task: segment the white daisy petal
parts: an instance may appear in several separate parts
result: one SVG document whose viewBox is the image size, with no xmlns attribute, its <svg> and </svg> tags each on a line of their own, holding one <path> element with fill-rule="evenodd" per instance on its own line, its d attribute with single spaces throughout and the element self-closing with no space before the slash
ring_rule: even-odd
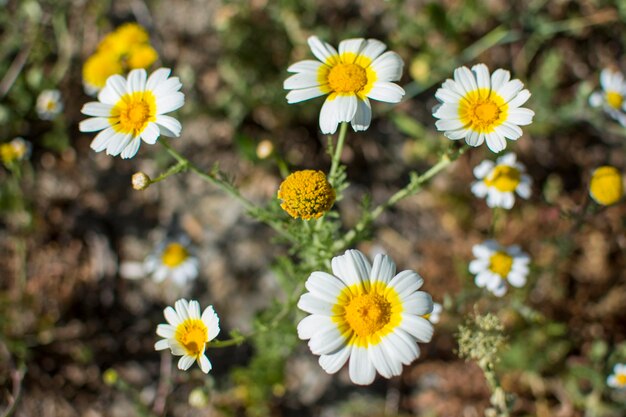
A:
<svg viewBox="0 0 626 417">
<path fill-rule="evenodd" d="M 84 105 L 81 110 L 82 113 L 89 116 L 103 117 L 107 118 L 111 116 L 111 111 L 113 106 L 108 104 L 97 102 L 89 102 Z"/>
<path fill-rule="evenodd" d="M 515 108 L 519 107 L 525 103 L 527 102 L 531 95 L 531 94 L 528 89 L 523 89 L 525 90 L 520 91 L 517 95 L 512 97 L 508 103 L 509 108 Z"/>
<path fill-rule="evenodd" d="M 166 338 L 170 338 L 174 337 L 175 333 L 175 327 L 171 325 L 167 324 L 158 324 L 156 334 L 162 337 Z"/>
<path fill-rule="evenodd" d="M 287 95 L 287 100 L 289 104 L 295 103 L 308 100 L 314 98 L 327 94 L 319 87 L 310 87 L 312 88 L 298 89 L 290 91 Z"/>
<path fill-rule="evenodd" d="M 399 273 L 394 277 L 393 277 L 389 283 L 389 287 L 394 289 L 401 298 L 402 298 L 418 290 L 423 284 L 424 280 L 415 272 L 411 270 L 406 270 Z"/>
<path fill-rule="evenodd" d="M 478 88 L 486 89 L 490 90 L 491 88 L 490 75 L 487 66 L 484 64 L 478 64 L 473 66 L 471 70 L 474 72 L 476 79 Z"/>
<path fill-rule="evenodd" d="M 146 84 L 146 90 L 153 90 L 156 88 L 162 83 L 166 81 L 171 73 L 171 70 L 168 68 L 159 68 L 152 73 L 148 78 Z M 123 76 L 119 78 L 123 81 Z"/>
<path fill-rule="evenodd" d="M 465 93 L 473 92 L 478 89 L 478 86 L 474 75 L 467 67 L 463 66 L 454 70 L 454 79 L 463 89 Z"/>
<path fill-rule="evenodd" d="M 517 108 L 513 109 L 510 109 L 509 114 L 509 121 L 518 125 L 527 125 L 531 123 L 535 113 L 531 110 L 526 108 Z"/>
<path fill-rule="evenodd" d="M 373 61 L 370 66 L 376 73 L 377 80 L 382 81 L 399 81 L 402 75 L 404 63 L 401 57 L 396 53 L 392 51 L 388 51 L 383 54 Z"/>
<path fill-rule="evenodd" d="M 337 51 L 330 45 L 321 41 L 317 36 L 310 36 L 307 41 L 310 47 L 312 52 L 320 61 L 324 63 L 329 63 L 326 61 L 332 61 L 332 59 L 338 55 Z"/>
<path fill-rule="evenodd" d="M 347 361 L 352 351 L 352 347 L 350 345 L 346 345 L 341 348 L 335 352 L 329 354 L 321 355 L 319 359 L 319 363 L 322 368 L 329 374 L 333 374 L 339 371 Z"/>
<path fill-rule="evenodd" d="M 371 99 L 391 103 L 397 103 L 401 101 L 405 93 L 404 89 L 397 85 L 390 82 L 380 81 L 376 81 L 367 96 Z"/>
<path fill-rule="evenodd" d="M 170 116 L 164 115 L 158 115 L 156 118 L 156 124 L 159 129 L 160 133 L 166 136 L 173 137 L 179 137 L 182 129 L 180 122 L 176 119 Z"/>
<path fill-rule="evenodd" d="M 379 345 L 374 345 L 368 349 L 369 357 L 370 361 L 374 366 L 377 372 L 381 375 L 386 378 L 390 378 L 394 375 L 392 366 L 385 353 L 384 349 L 381 344 L 377 344 Z"/>
<path fill-rule="evenodd" d="M 350 122 L 354 117 L 357 110 L 357 97 L 354 95 L 349 95 L 345 96 L 339 96 L 335 98 L 337 112 L 338 110 L 337 118 L 339 122 Z"/>
<path fill-rule="evenodd" d="M 339 279 L 334 276 L 324 272 L 318 271 L 314 271 L 310 276 L 305 285 L 307 290 L 316 297 L 327 302 L 334 303 L 342 290 L 346 288 L 345 284 Z"/>
<path fill-rule="evenodd" d="M 334 134 L 336 131 L 339 123 L 338 114 L 338 104 L 337 100 L 327 99 L 324 103 L 321 109 L 320 114 L 319 123 L 321 131 L 325 134 Z"/>
<path fill-rule="evenodd" d="M 491 85 L 492 91 L 499 91 L 501 87 L 507 83 L 510 79 L 510 72 L 502 69 L 497 69 L 491 76 Z"/>
<path fill-rule="evenodd" d="M 340 42 L 338 48 L 339 55 L 343 55 L 347 53 L 351 54 L 352 58 L 356 59 L 365 44 L 365 40 L 361 38 L 351 39 L 345 40 Z M 355 61 L 344 61 L 342 56 L 342 62 L 346 63 L 350 63 Z"/>
<path fill-rule="evenodd" d="M 506 141 L 503 136 L 502 136 L 496 131 L 486 134 L 486 139 L 488 148 L 492 151 L 496 153 L 500 152 L 506 148 Z"/>
<path fill-rule="evenodd" d="M 509 102 L 516 97 L 518 93 L 522 90 L 524 85 L 520 80 L 515 79 L 508 82 L 502 86 L 497 90 L 495 90 L 505 102 Z"/>
<path fill-rule="evenodd" d="M 416 315 L 403 313 L 402 316 L 401 328 L 415 338 L 418 342 L 425 343 L 430 342 L 434 332 L 434 328 L 431 322 L 424 318 Z M 432 310 L 432 299 L 431 301 L 431 312 Z"/>
<path fill-rule="evenodd" d="M 154 346 L 155 350 L 159 351 L 162 350 L 169 349 L 170 347 L 169 343 L 167 339 L 162 339 L 158 341 L 157 341 Z"/>
<path fill-rule="evenodd" d="M 176 92 L 166 96 L 158 98 L 156 102 L 157 108 L 157 115 L 160 115 L 174 111 L 180 108 L 184 105 L 184 94 L 180 92 Z"/>
<path fill-rule="evenodd" d="M 486 160 L 484 160 L 477 166 L 473 169 L 473 174 L 474 174 L 476 178 L 481 179 L 488 175 L 489 172 L 493 169 L 495 165 L 492 161 Z"/>
<path fill-rule="evenodd" d="M 317 74 L 320 67 L 325 64 L 318 61 L 312 60 L 303 60 L 291 65 L 287 70 L 288 72 L 293 73 L 308 72 Z"/>
<path fill-rule="evenodd" d="M 209 360 L 205 355 L 201 355 L 198 359 L 202 372 L 206 373 L 207 375 L 212 368 L 212 366 Z"/>
<path fill-rule="evenodd" d="M 332 304 L 326 301 L 321 300 L 310 293 L 304 293 L 300 298 L 298 304 L 298 308 L 311 314 L 317 314 L 327 316 L 332 316 Z"/>
<path fill-rule="evenodd" d="M 283 84 L 283 88 L 288 90 L 299 89 L 304 89 L 314 87 L 318 87 L 320 84 L 317 73 L 311 72 L 302 72 L 293 75 L 286 79 Z"/>
<path fill-rule="evenodd" d="M 97 152 L 104 150 L 109 146 L 111 141 L 116 134 L 115 130 L 110 127 L 97 134 L 93 141 L 91 142 L 90 147 Z"/>
<path fill-rule="evenodd" d="M 349 374 L 352 382 L 358 385 L 366 385 L 371 384 L 374 380 L 376 373 L 375 367 L 369 359 L 368 350 L 361 347 L 353 346 L 349 362 Z"/>
<path fill-rule="evenodd" d="M 418 291 L 401 297 L 403 305 L 404 311 L 408 313 L 413 314 L 420 316 L 422 315 L 429 314 L 432 310 L 433 303 L 432 298 L 429 294 L 422 291 Z"/>
<path fill-rule="evenodd" d="M 346 341 L 334 323 L 330 322 L 328 326 L 320 328 L 310 339 L 308 344 L 311 351 L 314 355 L 329 354 L 334 352 L 345 344 Z"/>
<path fill-rule="evenodd" d="M 134 69 L 128 74 L 127 85 L 127 91 L 132 93 L 133 92 L 137 92 L 144 91 L 146 86 L 147 76 L 147 72 L 143 69 Z"/>
<path fill-rule="evenodd" d="M 159 128 L 156 123 L 152 122 L 149 122 L 144 131 L 141 134 L 141 139 L 145 142 L 149 144 L 155 144 L 160 134 L 160 132 Z"/>
<path fill-rule="evenodd" d="M 94 117 L 83 120 L 79 124 L 79 130 L 82 132 L 88 132 L 99 131 L 105 129 L 110 126 L 109 118 L 104 117 Z"/>
<path fill-rule="evenodd" d="M 141 142 L 141 138 L 138 137 L 131 140 L 127 145 L 122 151 L 120 155 L 122 159 L 126 159 L 131 158 L 136 155 L 140 147 Z"/>
<path fill-rule="evenodd" d="M 375 39 L 367 39 L 365 44 L 361 50 L 360 55 L 368 58 L 373 61 L 377 59 L 386 49 L 386 45 L 383 43 Z"/>
<path fill-rule="evenodd" d="M 132 134 L 125 134 L 118 131 L 111 139 L 107 148 L 105 152 L 109 155 L 116 156 L 120 154 L 130 143 L 133 139 Z"/>
<path fill-rule="evenodd" d="M 372 265 L 370 282 L 381 281 L 387 283 L 395 276 L 396 266 L 389 256 L 381 254 L 377 254 Z"/>
<path fill-rule="evenodd" d="M 359 99 L 357 101 L 357 108 L 354 116 L 351 122 L 354 131 L 364 131 L 368 129 L 370 125 L 372 116 L 371 106 L 369 101 L 366 96 L 363 100 Z"/>
<path fill-rule="evenodd" d="M 187 370 L 192 366 L 195 361 L 195 358 L 191 356 L 185 355 L 179 359 L 178 364 L 178 368 L 181 370 Z"/>
</svg>

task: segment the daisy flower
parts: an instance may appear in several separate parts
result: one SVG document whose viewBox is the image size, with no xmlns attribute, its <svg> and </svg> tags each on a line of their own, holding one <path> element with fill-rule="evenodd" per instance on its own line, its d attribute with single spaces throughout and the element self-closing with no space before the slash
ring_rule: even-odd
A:
<svg viewBox="0 0 626 417">
<path fill-rule="evenodd" d="M 433 116 L 439 119 L 436 123 L 437 130 L 444 132 L 445 136 L 452 140 L 465 139 L 466 143 L 475 147 L 486 141 L 490 150 L 497 153 L 506 148 L 506 139 L 517 140 L 523 133 L 519 126 L 531 124 L 534 114 L 532 110 L 520 107 L 528 100 L 531 94 L 518 79 L 511 80 L 510 72 L 499 68 L 491 76 L 486 65 L 477 63 L 471 70 L 464 66 L 454 70 L 454 79 L 447 79 L 434 95 L 442 103 L 434 108 Z"/>
<path fill-rule="evenodd" d="M 178 362 L 178 368 L 182 370 L 188 370 L 195 360 L 205 374 L 212 370 L 212 365 L 204 353 L 207 343 L 217 337 L 219 333 L 219 319 L 212 306 L 208 306 L 201 314 L 200 305 L 196 300 L 188 301 L 183 298 L 175 302 L 175 309 L 169 306 L 163 311 L 168 324 L 158 324 L 156 334 L 164 338 L 154 344 L 157 351 L 169 349 L 174 356 L 182 356 Z"/>
<path fill-rule="evenodd" d="M 613 369 L 613 373 L 607 377 L 607 385 L 610 387 L 620 389 L 626 389 L 626 364 L 620 364 L 615 365 Z"/>
<path fill-rule="evenodd" d="M 530 197 L 532 180 L 525 172 L 525 167 L 517 161 L 515 153 L 509 153 L 497 159 L 496 163 L 489 160 L 484 161 L 474 168 L 473 172 L 478 181 L 474 182 L 471 188 L 474 195 L 480 198 L 487 198 L 487 205 L 492 208 L 497 207 L 501 207 L 508 209 L 513 207 L 515 200 L 515 193 L 526 200 Z"/>
<path fill-rule="evenodd" d="M 620 201 L 624 195 L 623 180 L 620 171 L 614 167 L 610 166 L 601 166 L 592 173 L 589 190 L 590 195 L 597 204 L 604 205 L 611 205 Z"/>
<path fill-rule="evenodd" d="M 519 288 L 525 285 L 529 269 L 528 265 L 530 261 L 529 256 L 525 253 L 516 245 L 507 247 L 503 247 L 493 240 L 488 240 L 480 244 L 474 245 L 472 251 L 476 259 L 470 262 L 469 267 L 469 271 L 475 275 L 475 282 L 478 287 L 485 287 L 496 296 L 501 297 L 507 292 L 507 283 L 515 287 Z"/>
<path fill-rule="evenodd" d="M 396 265 L 387 255 L 376 255 L 372 266 L 360 250 L 349 250 L 343 255 L 332 259 L 332 275 L 321 271 L 313 272 L 305 284 L 308 292 L 301 296 L 297 307 L 310 314 L 298 324 L 298 336 L 304 340 L 309 340 L 308 344 L 313 354 L 320 355 L 319 362 L 322 368 L 330 374 L 336 373 L 349 360 L 349 378 L 356 384 L 364 385 L 372 383 L 377 372 L 386 378 L 402 373 L 402 365 L 408 365 L 419 356 L 420 352 L 417 342 L 430 342 L 433 332 L 433 325 L 422 316 L 432 313 L 433 303 L 430 295 L 419 290 L 424 280 L 414 271 L 407 270 L 396 274 Z"/>
<path fill-rule="evenodd" d="M 436 303 L 433 303 L 433 309 L 431 313 L 424 316 L 427 319 L 432 323 L 435 324 L 439 322 L 440 320 L 440 316 L 443 310 L 442 304 L 434 302 Z"/>
<path fill-rule="evenodd" d="M 54 89 L 52 90 L 43 90 L 39 95 L 37 99 L 36 106 L 36 110 L 39 117 L 43 120 L 53 120 L 63 109 L 63 104 L 61 94 L 59 90 Z"/>
<path fill-rule="evenodd" d="M 196 278 L 199 272 L 199 261 L 194 255 L 191 247 L 189 238 L 186 236 L 182 236 L 175 239 L 167 240 L 158 246 L 155 252 L 149 255 L 146 259 L 144 265 L 146 271 L 153 276 L 154 281 L 160 282 L 170 277 L 177 285 L 182 286 Z"/>
<path fill-rule="evenodd" d="M 626 115 L 623 110 L 626 110 L 626 104 L 624 100 L 626 96 L 626 84 L 623 73 L 609 69 L 605 69 L 601 71 L 600 80 L 602 91 L 597 91 L 591 94 L 589 98 L 589 102 L 592 107 L 602 107 L 605 112 L 611 117 L 619 122 L 622 126 L 626 126 Z"/>
<path fill-rule="evenodd" d="M 16 162 L 24 160 L 29 158 L 32 148 L 32 144 L 21 137 L 17 137 L 7 143 L 0 144 L 0 158 L 4 164 L 8 166 Z"/>
<path fill-rule="evenodd" d="M 342 41 L 339 45 L 338 51 L 332 46 L 313 36 L 307 40 L 312 52 L 319 61 L 311 60 L 300 61 L 290 66 L 287 71 L 294 74 L 284 81 L 284 89 L 291 90 L 287 95 L 287 103 L 296 103 L 324 95 L 329 95 L 321 109 L 319 122 L 321 131 L 326 134 L 334 134 L 340 122 L 351 122 L 354 131 L 364 131 L 370 126 L 372 112 L 369 99 L 393 103 L 400 102 L 405 93 L 403 89 L 392 82 L 401 79 L 403 63 L 399 55 L 393 51 L 384 52 L 386 47 L 382 42 L 372 39 L 351 39 Z"/>
<path fill-rule="evenodd" d="M 142 140 L 150 144 L 155 144 L 160 134 L 178 138 L 182 127 L 178 120 L 164 114 L 179 109 L 184 103 L 184 94 L 179 91 L 182 86 L 178 77 L 169 77 L 171 69 L 161 68 L 152 73 L 148 79 L 145 69 L 137 69 L 130 72 L 127 79 L 119 75 L 113 75 L 108 78 L 105 86 L 98 95 L 98 102 L 91 102 L 84 105 L 81 111 L 84 115 L 95 116 L 81 122 L 79 126 L 81 132 L 101 131 L 90 144 L 97 153 L 106 149 L 108 155 L 119 155 L 123 158 L 132 158 L 137 152 Z"/>
</svg>

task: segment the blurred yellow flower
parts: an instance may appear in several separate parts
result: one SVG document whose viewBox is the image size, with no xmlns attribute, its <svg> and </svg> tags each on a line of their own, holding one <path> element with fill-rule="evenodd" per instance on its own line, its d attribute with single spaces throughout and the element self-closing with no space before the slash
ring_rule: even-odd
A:
<svg viewBox="0 0 626 417">
<path fill-rule="evenodd" d="M 20 137 L 18 137 L 7 143 L 0 144 L 0 158 L 5 165 L 9 165 L 15 162 L 23 160 L 27 158 L 30 154 L 31 148 L 31 144 Z"/>
<path fill-rule="evenodd" d="M 88 94 L 93 95 L 103 88 L 108 77 L 115 74 L 123 74 L 133 69 L 148 69 L 158 58 L 158 54 L 149 42 L 149 36 L 146 30 L 136 23 L 127 23 L 120 26 L 113 32 L 106 35 L 99 44 L 96 53 L 87 59 L 83 67 L 83 77 L 85 90 Z"/>
<path fill-rule="evenodd" d="M 624 193 L 622 176 L 619 170 L 611 166 L 601 166 L 594 171 L 591 179 L 589 192 L 591 197 L 600 205 L 611 205 L 616 203 L 622 198 Z"/>
<path fill-rule="evenodd" d="M 97 52 L 86 60 L 83 66 L 83 84 L 86 92 L 90 95 L 94 95 L 105 86 L 107 80 L 111 75 L 122 74 L 123 70 L 121 62 L 112 54 L 101 52 Z"/>
<path fill-rule="evenodd" d="M 282 200 L 281 207 L 290 215 L 294 218 L 300 218 L 307 220 L 320 217 L 332 207 L 336 197 L 335 191 L 328 182 L 324 173 L 320 171 L 310 170 L 302 170 L 290 174 L 282 183 L 278 192 L 278 198 Z"/>
</svg>

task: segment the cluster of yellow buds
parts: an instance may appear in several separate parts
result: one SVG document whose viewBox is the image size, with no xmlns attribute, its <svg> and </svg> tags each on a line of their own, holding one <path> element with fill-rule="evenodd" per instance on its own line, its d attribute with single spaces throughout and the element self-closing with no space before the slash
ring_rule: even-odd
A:
<svg viewBox="0 0 626 417">
<path fill-rule="evenodd" d="M 95 53 L 86 60 L 83 66 L 83 84 L 87 94 L 94 95 L 103 88 L 109 76 L 116 74 L 124 74 L 134 69 L 148 69 L 158 58 L 158 52 L 151 46 L 148 33 L 143 27 L 135 23 L 127 23 L 120 26 L 114 31 L 105 36 L 99 44 Z"/>
</svg>

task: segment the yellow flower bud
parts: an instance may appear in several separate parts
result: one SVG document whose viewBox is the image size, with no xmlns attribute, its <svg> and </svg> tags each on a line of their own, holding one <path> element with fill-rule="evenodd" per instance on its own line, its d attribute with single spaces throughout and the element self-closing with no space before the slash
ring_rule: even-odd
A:
<svg viewBox="0 0 626 417">
<path fill-rule="evenodd" d="M 278 193 L 278 198 L 282 200 L 281 207 L 290 215 L 294 218 L 300 218 L 307 220 L 320 217 L 330 209 L 335 201 L 336 195 L 334 190 L 327 180 L 325 175 L 322 171 L 308 170 L 297 171 L 289 175 L 281 184 Z"/>
<path fill-rule="evenodd" d="M 133 189 L 138 190 L 144 190 L 148 188 L 151 183 L 151 181 L 150 177 L 146 174 L 142 172 L 136 172 L 132 177 L 131 181 Z"/>
</svg>

